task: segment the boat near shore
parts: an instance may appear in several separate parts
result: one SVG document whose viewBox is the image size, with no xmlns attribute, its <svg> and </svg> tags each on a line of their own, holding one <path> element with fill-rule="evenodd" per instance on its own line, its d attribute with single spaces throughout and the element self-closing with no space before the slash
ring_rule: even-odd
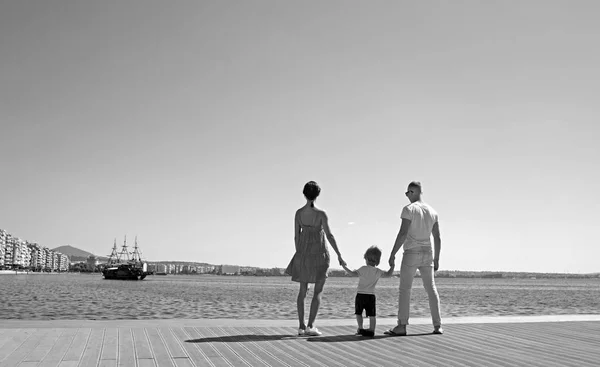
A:
<svg viewBox="0 0 600 367">
<path fill-rule="evenodd" d="M 30 273 L 30 272 L 26 271 L 16 270 L 0 270 L 0 275 L 25 275 Z"/>
<path fill-rule="evenodd" d="M 135 242 L 134 251 L 130 253 L 127 248 L 126 236 L 120 253 L 117 252 L 116 239 L 115 240 L 112 252 L 109 256 L 109 259 L 102 272 L 104 279 L 129 280 L 142 280 L 153 273 L 148 271 L 147 265 L 148 264 L 142 261 L 136 237 Z"/>
</svg>

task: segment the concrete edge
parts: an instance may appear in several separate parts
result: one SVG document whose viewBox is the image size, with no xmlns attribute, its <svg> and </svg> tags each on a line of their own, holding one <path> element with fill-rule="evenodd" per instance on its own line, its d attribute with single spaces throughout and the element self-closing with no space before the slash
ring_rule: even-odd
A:
<svg viewBox="0 0 600 367">
<path fill-rule="evenodd" d="M 143 320 L 16 320 L 12 319 L 4 320 L 0 319 L 0 329 L 39 328 L 137 328 L 160 327 L 282 327 L 297 327 L 297 320 L 273 320 L 251 319 L 165 319 Z M 483 324 L 506 323 L 529 323 L 583 321 L 600 321 L 600 315 L 588 314 L 590 315 L 552 315 L 518 316 L 484 316 L 462 317 L 451 317 L 443 319 L 443 324 Z M 355 319 L 317 319 L 315 325 L 320 327 L 325 326 L 355 326 Z M 410 325 L 426 325 L 431 324 L 431 318 L 411 318 Z M 378 318 L 377 325 L 396 325 L 396 318 Z"/>
</svg>

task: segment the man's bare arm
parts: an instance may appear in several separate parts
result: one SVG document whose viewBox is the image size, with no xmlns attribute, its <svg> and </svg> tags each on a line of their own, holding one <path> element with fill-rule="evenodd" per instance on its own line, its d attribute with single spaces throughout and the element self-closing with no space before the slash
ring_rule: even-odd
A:
<svg viewBox="0 0 600 367">
<path fill-rule="evenodd" d="M 391 256 L 394 257 L 401 247 L 405 241 L 408 233 L 409 227 L 410 229 L 411 220 L 403 218 L 400 230 L 398 234 L 392 251 Z"/>
<path fill-rule="evenodd" d="M 433 227 L 432 229 L 432 233 L 434 240 L 434 270 L 437 271 L 439 267 L 439 261 L 441 249 L 441 236 L 439 228 L 439 222 L 436 222 Z"/>
</svg>

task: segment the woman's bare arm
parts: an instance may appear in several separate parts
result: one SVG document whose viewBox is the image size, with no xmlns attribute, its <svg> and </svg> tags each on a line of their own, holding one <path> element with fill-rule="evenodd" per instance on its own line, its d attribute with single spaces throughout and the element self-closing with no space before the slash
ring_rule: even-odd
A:
<svg viewBox="0 0 600 367">
<path fill-rule="evenodd" d="M 359 276 L 358 272 L 356 270 L 352 270 L 347 267 L 345 263 L 343 266 L 342 264 L 343 269 L 349 274 L 355 276 Z"/>
<path fill-rule="evenodd" d="M 301 228 L 300 224 L 299 215 L 300 215 L 298 210 L 295 215 L 294 222 L 295 224 L 294 239 L 296 251 L 299 251 L 299 240 Z"/>
<path fill-rule="evenodd" d="M 329 227 L 327 214 L 323 211 L 321 212 L 322 216 L 322 221 L 323 229 L 326 235 L 327 239 L 336 253 L 340 261 L 340 263 L 342 262 L 341 258 L 341 254 L 339 250 L 334 236 L 331 231 Z"/>
</svg>

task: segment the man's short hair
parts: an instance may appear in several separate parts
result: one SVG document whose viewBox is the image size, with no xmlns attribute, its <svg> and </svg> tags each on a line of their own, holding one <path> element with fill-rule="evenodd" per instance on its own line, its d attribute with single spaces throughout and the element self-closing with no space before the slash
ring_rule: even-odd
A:
<svg viewBox="0 0 600 367">
<path fill-rule="evenodd" d="M 408 188 L 418 188 L 421 192 L 422 190 L 422 186 L 420 182 L 418 181 L 413 181 L 409 183 Z"/>
</svg>

